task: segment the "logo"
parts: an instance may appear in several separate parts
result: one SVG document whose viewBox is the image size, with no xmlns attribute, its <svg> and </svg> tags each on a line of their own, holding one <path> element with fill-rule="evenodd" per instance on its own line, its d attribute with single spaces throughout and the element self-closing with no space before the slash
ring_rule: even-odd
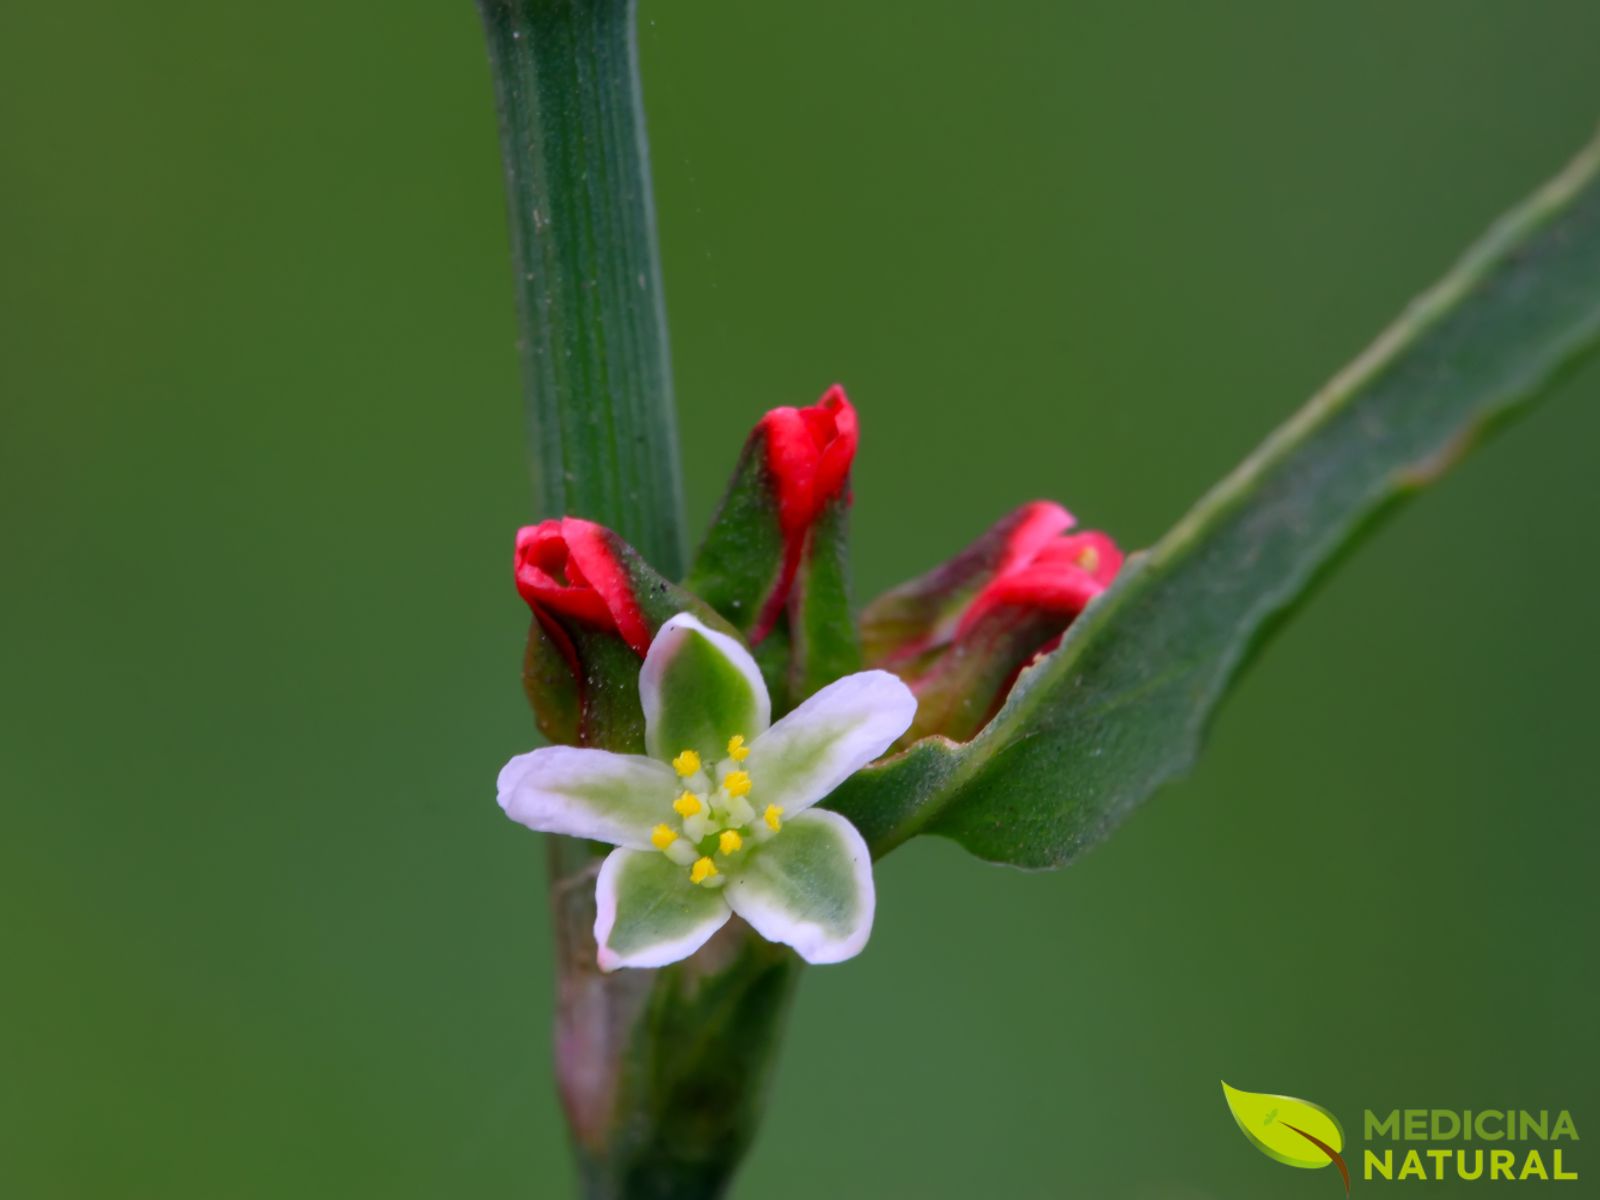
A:
<svg viewBox="0 0 1600 1200">
<path fill-rule="evenodd" d="M 1364 1144 L 1359 1156 L 1363 1181 L 1578 1181 L 1579 1173 L 1568 1157 L 1579 1139 L 1572 1113 L 1566 1110 L 1390 1109 L 1386 1112 L 1363 1110 Z M 1351 1183 L 1343 1128 L 1331 1112 L 1314 1103 L 1290 1096 L 1243 1091 L 1221 1082 L 1229 1110 L 1248 1141 L 1269 1158 L 1290 1166 L 1309 1169 L 1336 1166 L 1349 1195 Z"/>
<path fill-rule="evenodd" d="M 1332 1114 L 1318 1105 L 1291 1096 L 1248 1092 L 1236 1089 L 1222 1080 L 1222 1088 L 1231 1113 L 1247 1140 L 1268 1157 L 1292 1167 L 1316 1169 L 1332 1165 L 1337 1167 L 1348 1196 L 1350 1188 L 1349 1170 L 1342 1156 L 1345 1143 L 1342 1127 Z"/>
</svg>

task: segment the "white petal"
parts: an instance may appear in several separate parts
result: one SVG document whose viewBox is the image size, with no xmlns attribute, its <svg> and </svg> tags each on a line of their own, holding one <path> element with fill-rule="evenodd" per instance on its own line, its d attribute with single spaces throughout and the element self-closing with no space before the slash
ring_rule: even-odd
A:
<svg viewBox="0 0 1600 1200">
<path fill-rule="evenodd" d="M 597 882 L 597 912 L 594 930 L 600 967 L 607 972 L 622 967 L 659 967 L 689 956 L 709 939 L 732 915 L 721 889 L 711 889 L 690 884 L 687 870 L 659 852 L 617 849 L 601 865 Z"/>
<path fill-rule="evenodd" d="M 499 772 L 498 801 L 508 817 L 532 829 L 643 849 L 649 847 L 651 829 L 670 815 L 676 777 L 668 766 L 642 756 L 616 754 L 600 750 L 559 746 L 547 747 L 514 758 Z"/>
<path fill-rule="evenodd" d="M 744 768 L 750 773 L 755 788 L 750 798 L 758 812 L 774 802 L 791 816 L 822 800 L 850 776 L 886 751 L 910 725 L 916 711 L 916 697 L 900 679 L 886 671 L 869 671 L 848 676 L 822 689 L 784 717 L 752 744 Z"/>
<path fill-rule="evenodd" d="M 646 727 L 646 750 L 653 757 L 667 761 L 684 749 L 694 749 L 710 762 L 722 758 L 729 737 L 742 734 L 749 741 L 766 730 L 770 722 L 770 697 L 757 665 L 747 649 L 736 638 L 710 629 L 689 613 L 680 613 L 663 624 L 652 642 L 641 669 L 639 685 Z"/>
<path fill-rule="evenodd" d="M 834 963 L 856 956 L 869 938 L 875 910 L 875 894 L 869 851 L 862 837 L 845 818 L 826 810 L 814 810 L 784 823 L 782 831 L 752 854 L 748 863 L 724 888 L 728 904 L 764 938 L 790 945 L 809 963 Z"/>
</svg>

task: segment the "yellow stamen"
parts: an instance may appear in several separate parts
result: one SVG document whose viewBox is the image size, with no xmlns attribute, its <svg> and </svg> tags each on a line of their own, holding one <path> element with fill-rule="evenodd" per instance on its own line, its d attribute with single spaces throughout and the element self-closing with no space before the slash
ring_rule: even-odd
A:
<svg viewBox="0 0 1600 1200">
<path fill-rule="evenodd" d="M 751 779 L 749 773 L 741 770 L 732 772 L 721 782 L 730 797 L 742 797 L 748 795 L 751 790 Z"/>
<path fill-rule="evenodd" d="M 693 775 L 701 769 L 701 760 L 697 752 L 691 749 L 685 749 L 672 760 L 672 766 L 679 776 L 686 778 Z"/>
<path fill-rule="evenodd" d="M 678 836 L 676 832 L 664 823 L 656 825 L 651 835 L 651 841 L 657 850 L 664 851 L 676 841 Z"/>
<path fill-rule="evenodd" d="M 692 884 L 701 884 L 718 873 L 713 860 L 709 857 L 700 857 L 692 866 L 690 872 L 690 880 Z"/>
<path fill-rule="evenodd" d="M 748 756 L 751 750 L 744 744 L 746 739 L 741 735 L 735 735 L 728 741 L 727 750 L 728 756 L 737 762 L 743 762 Z"/>
<path fill-rule="evenodd" d="M 775 804 L 769 804 L 763 815 L 763 820 L 770 829 L 775 832 L 779 831 L 781 827 L 781 817 L 784 811 L 782 807 Z"/>
<path fill-rule="evenodd" d="M 719 839 L 719 849 L 722 854 L 729 855 L 734 853 L 742 848 L 742 838 L 736 830 L 728 829 L 721 833 Z"/>
<path fill-rule="evenodd" d="M 1077 557 L 1078 564 L 1084 569 L 1090 572 L 1096 571 L 1100 563 L 1099 551 L 1091 545 L 1084 548 Z"/>
<path fill-rule="evenodd" d="M 679 815 L 686 818 L 693 816 L 701 811 L 703 806 L 700 800 L 694 793 L 685 791 L 676 798 L 672 807 Z"/>
</svg>

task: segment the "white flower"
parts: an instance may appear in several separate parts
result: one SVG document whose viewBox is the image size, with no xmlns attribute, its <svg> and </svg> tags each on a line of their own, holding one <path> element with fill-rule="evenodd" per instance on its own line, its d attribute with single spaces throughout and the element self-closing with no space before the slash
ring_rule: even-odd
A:
<svg viewBox="0 0 1600 1200">
<path fill-rule="evenodd" d="M 648 757 L 561 746 L 543 748 L 512 759 L 498 776 L 499 803 L 510 818 L 536 830 L 602 841 L 618 846 L 598 872 L 595 935 L 601 969 L 660 966 L 690 956 L 736 912 L 767 940 L 790 944 L 810 963 L 840 962 L 859 953 L 870 933 L 876 903 L 869 851 L 859 833 L 842 816 L 813 807 L 851 775 L 883 753 L 909 726 L 917 709 L 914 696 L 898 678 L 881 670 L 850 675 L 824 688 L 769 728 L 770 698 L 754 660 L 742 644 L 683 613 L 664 623 L 650 646 L 639 677 Z"/>
</svg>

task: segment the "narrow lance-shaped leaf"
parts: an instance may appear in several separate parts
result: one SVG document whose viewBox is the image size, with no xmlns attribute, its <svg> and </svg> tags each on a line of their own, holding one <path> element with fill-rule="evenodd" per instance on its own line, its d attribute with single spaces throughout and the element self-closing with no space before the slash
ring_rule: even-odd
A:
<svg viewBox="0 0 1600 1200">
<path fill-rule="evenodd" d="M 1379 513 L 1439 477 L 1500 419 L 1539 396 L 1600 337 L 1600 143 L 1590 145 L 1569 168 L 1497 224 L 1438 285 L 1415 301 L 1375 343 L 1205 498 L 1147 554 L 1138 557 L 1073 626 L 1059 649 L 1021 677 L 998 716 L 965 745 L 932 738 L 848 782 L 829 804 L 860 828 L 878 854 L 924 831 L 951 837 L 981 858 L 1032 868 L 1060 866 L 1104 838 L 1131 808 L 1191 763 L 1208 718 L 1258 636 Z"/>
</svg>

